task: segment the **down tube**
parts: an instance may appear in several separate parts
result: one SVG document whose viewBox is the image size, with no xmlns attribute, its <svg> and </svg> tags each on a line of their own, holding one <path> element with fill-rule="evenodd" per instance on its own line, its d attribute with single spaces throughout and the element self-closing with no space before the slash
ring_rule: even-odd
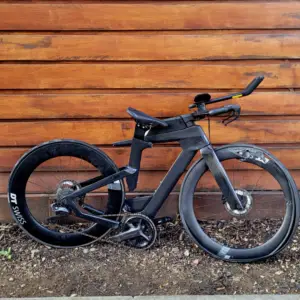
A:
<svg viewBox="0 0 300 300">
<path fill-rule="evenodd" d="M 174 163 L 169 171 L 166 175 L 156 191 L 155 192 L 151 200 L 141 213 L 142 213 L 152 218 L 156 215 L 158 211 L 173 189 L 181 176 L 196 154 L 198 150 L 191 150 L 185 149 L 187 150 L 183 150 Z"/>
</svg>

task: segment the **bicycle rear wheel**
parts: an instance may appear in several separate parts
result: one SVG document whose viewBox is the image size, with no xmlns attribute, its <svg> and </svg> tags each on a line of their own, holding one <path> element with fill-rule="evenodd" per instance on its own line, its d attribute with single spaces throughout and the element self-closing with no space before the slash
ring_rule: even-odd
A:
<svg viewBox="0 0 300 300">
<path fill-rule="evenodd" d="M 244 204 L 244 209 L 231 208 L 222 196 L 221 191 L 203 160 L 198 161 L 191 167 L 184 180 L 180 196 L 180 211 L 184 226 L 200 247 L 215 257 L 228 261 L 247 262 L 263 259 L 276 254 L 286 246 L 297 228 L 299 217 L 299 198 L 296 186 L 292 178 L 284 166 L 273 156 L 263 149 L 250 145 L 228 145 L 216 150 L 216 154 L 223 165 L 240 200 Z"/>
<path fill-rule="evenodd" d="M 20 227 L 26 231 L 30 236 L 42 243 L 56 247 L 74 247 L 91 243 L 108 232 L 107 228 L 95 223 L 76 217 L 63 201 L 63 197 L 77 190 L 90 179 L 99 176 L 106 177 L 118 171 L 117 167 L 107 155 L 94 146 L 76 140 L 54 140 L 35 147 L 24 155 L 15 166 L 10 177 L 8 190 L 9 194 L 9 204 L 14 218 Z M 122 180 L 114 183 L 76 199 L 79 207 L 84 203 L 89 204 L 105 214 L 118 214 L 122 207 L 125 194 Z"/>
</svg>

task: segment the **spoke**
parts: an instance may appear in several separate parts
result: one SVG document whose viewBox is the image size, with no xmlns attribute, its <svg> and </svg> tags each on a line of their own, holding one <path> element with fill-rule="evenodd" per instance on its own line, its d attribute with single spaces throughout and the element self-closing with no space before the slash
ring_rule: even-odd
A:
<svg viewBox="0 0 300 300">
<path fill-rule="evenodd" d="M 216 200 L 215 199 L 215 203 L 214 203 L 203 205 L 194 206 L 195 210 L 197 207 L 198 209 L 211 207 L 215 207 L 218 203 L 222 204 L 221 199 L 220 202 Z M 268 202 L 276 202 L 279 200 L 275 199 L 272 199 L 268 200 Z M 260 202 L 261 201 L 267 197 L 269 196 L 265 196 L 262 198 L 260 198 Z"/>
<path fill-rule="evenodd" d="M 59 164 L 57 172 L 58 178 L 56 176 L 55 176 L 58 181 L 59 182 L 61 182 L 63 180 L 62 171 L 61 173 L 62 169 L 61 156 L 59 156 Z"/>
<path fill-rule="evenodd" d="M 61 175 L 59 171 L 59 167 L 58 169 L 57 167 L 56 172 L 54 172 L 54 176 L 58 182 L 57 184 L 59 184 L 62 180 L 61 181 L 61 176 L 59 175 Z M 56 163 L 55 157 L 54 159 L 54 163 Z"/>
<path fill-rule="evenodd" d="M 258 210 L 256 211 L 261 211 L 265 210 L 266 211 L 271 211 L 269 212 L 273 211 L 277 211 L 276 210 L 272 210 L 272 208 L 268 207 L 270 208 L 261 208 Z"/>
<path fill-rule="evenodd" d="M 81 169 L 82 159 L 80 159 L 79 166 L 75 169 L 77 169 L 77 177 L 76 181 L 79 182 L 80 180 L 80 178 L 79 173 Z"/>
<path fill-rule="evenodd" d="M 219 203 L 219 201 L 215 201 L 215 203 L 211 204 L 196 206 L 193 207 L 195 208 L 204 208 L 211 207 L 215 207 L 217 203 L 223 204 L 222 203 L 221 198 Z"/>
<path fill-rule="evenodd" d="M 48 186 L 50 185 L 46 184 L 42 178 L 42 176 L 41 176 L 36 177 L 40 180 L 38 181 L 41 181 L 43 185 L 43 187 L 44 187 L 50 192 L 52 192 L 52 188 Z"/>
<path fill-rule="evenodd" d="M 234 174 L 235 170 L 235 160 L 234 158 L 233 167 L 233 189 L 235 190 L 236 189 L 235 186 L 235 178 Z"/>
<path fill-rule="evenodd" d="M 224 214 L 224 212 L 220 212 L 220 213 L 213 214 L 209 214 L 210 218 L 212 216 L 218 216 Z M 227 214 L 230 216 L 232 215 Z M 214 220 L 217 221 L 219 220 Z M 228 220 L 230 220 L 229 218 Z M 226 210 L 226 212 L 227 212 L 227 211 Z"/>
<path fill-rule="evenodd" d="M 71 166 L 72 157 L 70 155 L 69 157 L 69 161 L 68 166 Z"/>
<path fill-rule="evenodd" d="M 46 187 L 41 185 L 36 183 L 29 180 L 28 181 L 28 182 L 42 188 L 43 189 Z"/>
<path fill-rule="evenodd" d="M 262 177 L 264 175 L 261 175 L 256 182 L 256 183 L 251 192 L 250 193 L 251 196 L 253 192 L 257 185 L 259 181 Z"/>
</svg>

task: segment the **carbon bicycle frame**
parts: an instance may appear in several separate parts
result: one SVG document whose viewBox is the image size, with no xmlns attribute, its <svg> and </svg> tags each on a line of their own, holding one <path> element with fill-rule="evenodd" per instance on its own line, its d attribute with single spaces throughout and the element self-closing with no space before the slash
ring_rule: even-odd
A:
<svg viewBox="0 0 300 300">
<path fill-rule="evenodd" d="M 150 201 L 142 211 L 142 213 L 150 217 L 154 217 L 175 186 L 179 179 L 199 150 L 207 165 L 221 189 L 224 197 L 232 207 L 236 207 L 237 204 L 241 205 L 241 204 L 227 175 L 225 170 L 216 155 L 213 148 L 203 130 L 200 126 L 194 124 L 193 119 L 190 118 L 190 115 L 181 116 L 187 128 L 172 132 L 174 131 L 158 134 L 164 130 L 156 131 L 151 135 L 145 134 L 145 141 L 162 142 L 178 140 L 179 141 L 182 151 L 166 175 L 156 191 L 154 193 Z"/>
<path fill-rule="evenodd" d="M 182 151 L 154 193 L 144 201 L 145 205 L 138 208 L 132 208 L 132 212 L 140 212 L 152 218 L 156 215 L 158 211 L 173 189 L 181 176 L 187 168 L 199 150 L 209 169 L 213 175 L 223 194 L 223 201 L 227 201 L 231 207 L 236 207 L 241 204 L 228 177 L 213 148 L 203 130 L 199 125 L 195 125 L 193 116 L 190 114 L 164 120 L 168 123 L 168 127 L 164 128 L 157 127 L 151 128 L 144 127 L 138 124 L 136 126 L 133 140 L 118 142 L 114 146 L 131 146 L 131 151 L 129 163 L 127 167 L 120 168 L 118 172 L 104 178 L 100 176 L 93 178 L 81 183 L 81 188 L 64 198 L 77 216 L 106 226 L 115 228 L 119 226 L 119 222 L 100 216 L 105 213 L 97 210 L 89 205 L 85 204 L 83 208 L 94 214 L 88 214 L 81 212 L 73 200 L 90 192 L 104 186 L 115 183 L 126 177 L 130 192 L 135 189 L 138 179 L 142 151 L 147 148 L 152 147 L 152 143 L 157 143 L 175 141 L 179 142 L 182 149 Z M 135 197 L 136 201 L 145 199 L 145 197 Z"/>
</svg>

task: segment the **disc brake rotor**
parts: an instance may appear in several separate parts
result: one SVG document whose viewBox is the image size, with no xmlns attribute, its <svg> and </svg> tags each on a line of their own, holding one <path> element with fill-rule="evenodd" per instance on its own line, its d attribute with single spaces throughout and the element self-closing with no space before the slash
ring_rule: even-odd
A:
<svg viewBox="0 0 300 300">
<path fill-rule="evenodd" d="M 251 194 L 246 190 L 235 190 L 236 193 L 239 198 L 242 205 L 243 205 L 243 209 L 233 209 L 231 208 L 229 203 L 227 202 L 224 203 L 224 205 L 227 211 L 233 216 L 237 217 L 241 217 L 246 215 L 251 211 L 253 204 L 253 198 Z"/>
</svg>

